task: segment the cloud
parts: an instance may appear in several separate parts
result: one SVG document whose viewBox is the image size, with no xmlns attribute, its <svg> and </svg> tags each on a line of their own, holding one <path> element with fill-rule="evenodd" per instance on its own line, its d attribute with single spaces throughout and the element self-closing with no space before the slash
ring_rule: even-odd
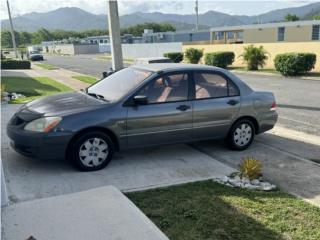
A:
<svg viewBox="0 0 320 240">
<path fill-rule="evenodd" d="M 304 5 L 314 1 L 315 0 L 305 1 L 288 0 L 268 1 L 258 1 L 226 0 L 199 0 L 199 12 L 202 13 L 211 10 L 232 14 L 253 15 L 279 8 L 292 7 Z M 106 0 L 9 0 L 12 14 L 13 17 L 32 12 L 47 12 L 62 7 L 79 7 L 86 11 L 96 14 L 102 14 L 107 12 L 107 7 Z M 160 0 L 118 0 L 119 12 L 120 15 L 128 14 L 134 12 L 161 12 L 168 13 L 193 14 L 194 12 L 195 0 L 182 0 L 178 1 Z M 5 0 L 1 0 L 0 4 L 1 10 L 0 9 L 1 19 L 4 19 L 8 18 L 7 9 Z"/>
</svg>

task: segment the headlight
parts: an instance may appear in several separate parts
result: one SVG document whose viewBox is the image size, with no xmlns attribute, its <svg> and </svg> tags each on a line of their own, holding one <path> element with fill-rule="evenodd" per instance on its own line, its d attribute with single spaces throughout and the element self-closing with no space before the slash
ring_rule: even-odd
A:
<svg viewBox="0 0 320 240">
<path fill-rule="evenodd" d="M 62 119 L 61 117 L 43 117 L 45 118 L 41 118 L 34 120 L 26 125 L 24 128 L 25 130 L 37 132 L 44 132 L 46 133 L 53 129 Z"/>
</svg>

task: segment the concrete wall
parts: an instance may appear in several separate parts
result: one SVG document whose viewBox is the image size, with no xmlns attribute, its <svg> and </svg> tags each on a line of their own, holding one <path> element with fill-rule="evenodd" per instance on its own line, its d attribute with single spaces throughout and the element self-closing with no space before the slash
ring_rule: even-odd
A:
<svg viewBox="0 0 320 240">
<path fill-rule="evenodd" d="M 267 43 L 278 42 L 278 28 L 276 27 L 275 28 L 271 28 L 249 29 L 245 29 L 244 32 L 244 43 Z M 284 40 L 286 42 L 303 42 L 312 41 L 312 25 L 308 26 L 299 26 L 285 27 Z"/>
<path fill-rule="evenodd" d="M 74 52 L 75 56 L 77 54 L 86 54 L 95 53 L 99 53 L 99 45 L 97 44 L 91 44 L 93 45 L 89 44 L 84 45 L 80 44 L 82 45 L 74 45 Z"/>
<path fill-rule="evenodd" d="M 262 43 L 273 42 L 277 42 L 277 28 L 268 28 L 264 29 L 245 29 L 243 34 L 245 43 Z"/>
<path fill-rule="evenodd" d="M 315 71 L 320 71 L 320 44 L 319 40 L 314 42 L 293 42 L 263 43 L 254 44 L 256 47 L 263 46 L 265 50 L 269 53 L 269 57 L 266 63 L 265 68 L 274 68 L 273 60 L 277 54 L 281 53 L 296 52 L 309 52 L 317 54 L 317 62 L 315 66 Z M 204 45 L 183 45 L 183 52 L 188 48 L 192 47 L 194 48 L 203 49 L 204 53 L 220 51 L 233 51 L 235 54 L 235 60 L 233 66 L 240 67 L 245 65 L 241 57 L 239 57 L 243 52 L 243 47 L 251 44 L 208 44 Z"/>
<path fill-rule="evenodd" d="M 99 44 L 99 52 L 102 53 L 111 53 L 111 48 L 110 43 L 106 43 L 104 44 Z"/>
<path fill-rule="evenodd" d="M 59 45 L 54 45 L 48 46 L 43 49 L 45 49 L 44 52 L 51 53 L 55 53 L 64 54 L 73 55 L 75 54 L 74 49 L 74 48 L 73 44 L 62 44 L 64 45 L 57 44 Z"/>
<path fill-rule="evenodd" d="M 46 46 L 44 52 L 55 53 L 72 55 L 81 54 L 95 53 L 99 53 L 99 45 L 97 44 L 83 44 L 79 45 L 69 44 L 54 44 L 56 45 Z"/>
<path fill-rule="evenodd" d="M 284 40 L 286 41 L 293 42 L 301 42 L 312 41 L 312 26 L 301 26 L 299 27 L 286 27 L 285 30 Z M 320 62 L 320 59 L 319 60 Z"/>
<path fill-rule="evenodd" d="M 122 49 L 123 57 L 126 58 L 132 58 L 151 57 L 156 57 L 163 56 L 164 53 L 171 52 L 181 52 L 182 50 L 182 43 L 180 42 L 172 42 L 170 43 L 155 43 L 135 44 L 122 44 Z"/>
</svg>

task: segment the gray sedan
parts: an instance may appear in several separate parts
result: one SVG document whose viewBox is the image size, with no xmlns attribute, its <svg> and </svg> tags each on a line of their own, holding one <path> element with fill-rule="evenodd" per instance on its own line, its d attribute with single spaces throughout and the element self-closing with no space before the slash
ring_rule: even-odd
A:
<svg viewBox="0 0 320 240">
<path fill-rule="evenodd" d="M 83 91 L 66 93 L 42 98 L 26 104 L 14 114 L 7 127 L 7 133 L 12 142 L 12 147 L 17 151 L 22 154 L 43 159 L 52 158 L 65 158 L 71 161 L 78 168 L 86 171 L 102 169 L 110 162 L 115 151 L 131 148 L 186 142 L 208 139 L 226 139 L 231 148 L 237 150 L 243 150 L 250 146 L 255 135 L 271 129 L 277 121 L 276 105 L 274 95 L 269 92 L 258 92 L 254 91 L 236 76 L 224 69 L 200 65 L 178 64 L 153 64 L 129 67 L 121 70 L 96 83 Z"/>
</svg>

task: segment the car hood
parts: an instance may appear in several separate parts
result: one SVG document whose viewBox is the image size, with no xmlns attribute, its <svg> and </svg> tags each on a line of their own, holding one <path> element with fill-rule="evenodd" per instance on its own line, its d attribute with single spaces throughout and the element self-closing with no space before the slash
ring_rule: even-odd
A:
<svg viewBox="0 0 320 240">
<path fill-rule="evenodd" d="M 26 113 L 28 115 L 33 114 L 31 115 L 44 116 L 65 116 L 84 111 L 92 110 L 107 105 L 108 103 L 88 95 L 83 92 L 79 91 L 80 92 L 74 92 L 59 94 L 38 99 L 27 104 L 20 110 L 20 114 Z"/>
</svg>

